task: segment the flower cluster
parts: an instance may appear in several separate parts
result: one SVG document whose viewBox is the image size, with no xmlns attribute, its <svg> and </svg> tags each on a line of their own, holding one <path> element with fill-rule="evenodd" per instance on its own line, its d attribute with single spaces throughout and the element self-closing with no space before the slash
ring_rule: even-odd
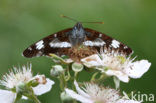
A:
<svg viewBox="0 0 156 103">
<path fill-rule="evenodd" d="M 140 103 L 137 101 L 125 99 L 122 99 L 122 98 L 117 90 L 109 88 L 101 87 L 94 83 L 84 83 L 85 88 L 81 89 L 78 85 L 79 84 L 75 81 L 74 83 L 76 88 L 77 93 L 72 90 L 68 89 L 65 89 L 66 93 L 72 97 L 73 98 L 83 103 Z"/>
<path fill-rule="evenodd" d="M 99 53 L 95 53 L 86 57 L 79 59 L 79 61 L 72 60 L 72 58 L 64 59 L 63 59 L 52 54 L 52 58 L 57 58 L 57 64 L 60 59 L 60 66 L 62 63 L 68 65 L 63 73 L 60 73 L 59 79 L 61 79 L 61 84 L 65 83 L 64 84 L 62 91 L 63 89 L 61 96 L 62 101 L 68 101 L 68 103 L 71 99 L 69 98 L 72 98 L 83 103 L 139 103 L 142 101 L 138 101 L 132 100 L 121 95 L 119 90 L 120 86 L 120 81 L 127 83 L 129 82 L 130 78 L 136 78 L 134 79 L 140 78 L 148 71 L 151 65 L 151 63 L 146 60 L 135 61 L 135 58 L 131 58 L 131 55 L 127 55 L 122 52 L 121 52 L 107 48 L 101 48 L 100 52 Z M 81 87 L 83 85 L 85 86 L 81 89 L 76 81 L 77 79 L 78 73 L 86 69 L 90 71 L 95 70 L 90 82 L 84 83 L 81 83 Z M 110 77 L 113 76 L 116 89 L 109 88 L 107 87 L 97 85 L 102 83 L 98 82 L 106 77 Z M 70 80 L 71 76 L 69 72 L 72 70 L 75 72 L 74 77 L 74 85 L 76 89 L 76 91 L 74 91 L 75 89 L 69 89 L 66 83 Z M 101 77 L 97 79 L 95 77 L 97 74 L 99 70 Z M 59 68 L 57 69 L 55 67 L 55 70 L 60 70 Z M 72 62 L 67 62 L 67 60 L 69 60 Z M 71 67 L 72 69 L 69 68 Z"/>
<path fill-rule="evenodd" d="M 120 81 L 128 83 L 131 77 L 136 79 L 142 77 L 144 73 L 148 71 L 151 65 L 151 63 L 146 60 L 135 61 L 135 58 L 131 58 L 131 55 L 127 55 L 121 52 L 113 50 L 106 48 L 101 48 L 99 53 L 91 51 L 91 53 L 83 53 L 87 51 L 85 50 L 81 49 L 81 54 L 79 54 L 76 49 L 72 54 L 72 58 L 62 56 L 60 57 L 54 54 L 49 54 L 54 63 L 50 72 L 51 76 L 59 79 L 61 92 L 60 97 L 63 103 L 77 103 L 77 101 L 84 103 L 141 103 L 142 101 L 131 100 L 128 96 L 126 97 L 119 91 L 120 85 Z M 32 68 L 31 64 L 23 67 L 19 68 L 14 67 L 9 73 L 4 75 L 0 81 L 0 85 L 5 87 L 5 89 L 0 89 L 0 99 L 1 103 L 15 103 L 21 99 L 30 99 L 37 103 L 42 103 L 38 100 L 37 96 L 49 92 L 54 84 L 54 81 L 51 80 L 43 75 L 39 75 L 33 76 L 32 72 Z M 88 72 L 94 72 L 90 80 L 91 81 L 80 83 L 82 82 L 78 82 L 78 74 L 82 71 L 87 69 Z M 103 86 L 101 80 L 104 80 L 106 78 L 114 76 L 115 89 L 113 88 Z M 97 74 L 99 74 L 99 78 L 95 78 Z M 74 57 L 77 55 L 78 53 L 78 57 Z M 87 57 L 84 56 L 87 54 Z M 79 60 L 74 60 L 77 59 Z"/>
<path fill-rule="evenodd" d="M 31 63 L 29 66 L 23 66 L 22 69 L 18 69 L 15 67 L 7 74 L 3 76 L 1 82 L 0 80 L 0 85 L 4 86 L 7 89 L 5 90 L 0 89 L 0 99 L 1 103 L 13 103 L 17 101 L 17 100 L 21 98 L 26 99 L 32 99 L 37 102 L 37 101 L 39 102 L 36 97 L 36 95 L 41 95 L 45 93 L 50 91 L 54 82 L 48 78 L 47 78 L 43 75 L 39 75 L 33 76 L 31 67 Z"/>
<path fill-rule="evenodd" d="M 115 76 L 120 80 L 124 82 L 129 82 L 129 77 L 134 78 L 139 78 L 146 72 L 147 72 L 151 64 L 146 60 L 134 61 L 135 58 L 131 59 L 131 56 L 128 56 L 128 57 L 124 54 L 120 53 L 120 52 L 107 49 L 102 49 L 104 50 L 101 50 L 100 54 L 95 54 L 85 58 L 81 60 L 83 64 L 89 68 L 94 68 L 99 70 L 103 73 L 104 73 L 109 76 Z"/>
</svg>

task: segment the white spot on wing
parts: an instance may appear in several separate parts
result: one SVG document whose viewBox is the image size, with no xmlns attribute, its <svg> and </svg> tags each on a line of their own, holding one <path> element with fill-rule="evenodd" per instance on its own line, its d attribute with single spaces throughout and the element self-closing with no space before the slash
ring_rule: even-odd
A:
<svg viewBox="0 0 156 103">
<path fill-rule="evenodd" d="M 33 49 L 30 47 L 27 49 L 31 51 Z"/>
<path fill-rule="evenodd" d="M 54 37 L 57 37 L 57 34 L 54 34 Z"/>
<path fill-rule="evenodd" d="M 115 47 L 113 48 L 118 48 L 120 44 L 121 43 L 116 40 L 113 40 L 111 46 Z"/>
<path fill-rule="evenodd" d="M 93 42 L 91 41 L 86 41 L 82 43 L 84 44 L 82 45 L 89 46 L 93 46 Z"/>
<path fill-rule="evenodd" d="M 43 42 L 44 44 L 43 40 L 40 40 L 40 41 L 36 43 L 36 49 L 40 50 L 40 49 L 44 48 Z"/>
<path fill-rule="evenodd" d="M 86 41 L 82 43 L 84 44 L 82 45 L 89 46 L 102 46 L 106 43 L 103 41 Z"/>
<path fill-rule="evenodd" d="M 127 49 L 129 47 L 125 46 L 124 45 L 124 49 Z"/>
<path fill-rule="evenodd" d="M 102 37 L 102 34 L 99 34 L 99 37 Z"/>
<path fill-rule="evenodd" d="M 50 47 L 57 48 L 64 48 L 71 47 L 71 44 L 67 42 L 51 42 L 49 43 Z"/>
</svg>

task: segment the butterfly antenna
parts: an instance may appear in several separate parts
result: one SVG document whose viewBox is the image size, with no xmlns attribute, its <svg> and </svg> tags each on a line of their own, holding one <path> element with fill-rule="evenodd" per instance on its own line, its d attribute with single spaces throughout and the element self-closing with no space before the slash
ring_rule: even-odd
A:
<svg viewBox="0 0 156 103">
<path fill-rule="evenodd" d="M 78 20 L 72 18 L 64 15 L 60 15 L 61 17 L 66 18 L 73 21 L 78 22 Z"/>
<path fill-rule="evenodd" d="M 80 22 L 83 23 L 95 23 L 100 24 L 104 24 L 104 22 Z"/>
<path fill-rule="evenodd" d="M 70 17 L 63 15 L 61 15 L 61 17 L 66 18 L 73 21 L 79 22 L 79 21 Z M 83 23 L 95 23 L 100 24 L 104 24 L 104 22 L 80 22 Z"/>
</svg>

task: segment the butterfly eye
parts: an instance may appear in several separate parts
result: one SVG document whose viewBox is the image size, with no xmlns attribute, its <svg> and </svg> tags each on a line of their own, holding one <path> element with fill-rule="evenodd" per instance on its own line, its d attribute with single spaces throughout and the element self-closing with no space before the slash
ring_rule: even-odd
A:
<svg viewBox="0 0 156 103">
<path fill-rule="evenodd" d="M 77 30 L 77 27 L 75 25 L 74 30 Z"/>
</svg>

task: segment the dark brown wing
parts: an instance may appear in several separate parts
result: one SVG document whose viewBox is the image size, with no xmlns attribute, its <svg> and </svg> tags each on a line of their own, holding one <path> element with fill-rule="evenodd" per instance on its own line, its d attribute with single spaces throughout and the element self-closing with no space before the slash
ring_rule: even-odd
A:
<svg viewBox="0 0 156 103">
<path fill-rule="evenodd" d="M 58 51 L 63 51 L 63 50 L 68 48 L 70 45 L 68 38 L 67 33 L 72 30 L 72 28 L 68 28 L 68 29 L 63 30 L 56 33 L 50 35 L 42 39 L 28 47 L 28 48 L 24 50 L 23 55 L 25 57 L 30 58 L 38 56 L 47 55 L 50 53 L 54 53 L 56 54 L 60 52 Z M 65 45 L 65 47 L 59 48 L 58 46 L 59 44 L 57 43 L 61 43 Z"/>
<path fill-rule="evenodd" d="M 119 50 L 117 51 L 122 52 L 128 55 L 129 55 L 133 52 L 131 48 L 130 48 L 124 44 L 110 37 L 105 34 L 102 33 L 95 30 L 89 29 L 90 28 L 85 28 L 85 30 L 87 33 L 87 40 L 94 41 L 96 41 L 98 39 L 96 38 L 100 38 L 98 40 L 99 40 L 103 41 L 104 43 L 103 42 L 104 45 L 103 46 L 107 46 L 105 47 L 115 50 Z M 97 45 L 96 46 L 97 50 L 99 48 L 102 46 L 100 45 L 100 47 Z"/>
</svg>

